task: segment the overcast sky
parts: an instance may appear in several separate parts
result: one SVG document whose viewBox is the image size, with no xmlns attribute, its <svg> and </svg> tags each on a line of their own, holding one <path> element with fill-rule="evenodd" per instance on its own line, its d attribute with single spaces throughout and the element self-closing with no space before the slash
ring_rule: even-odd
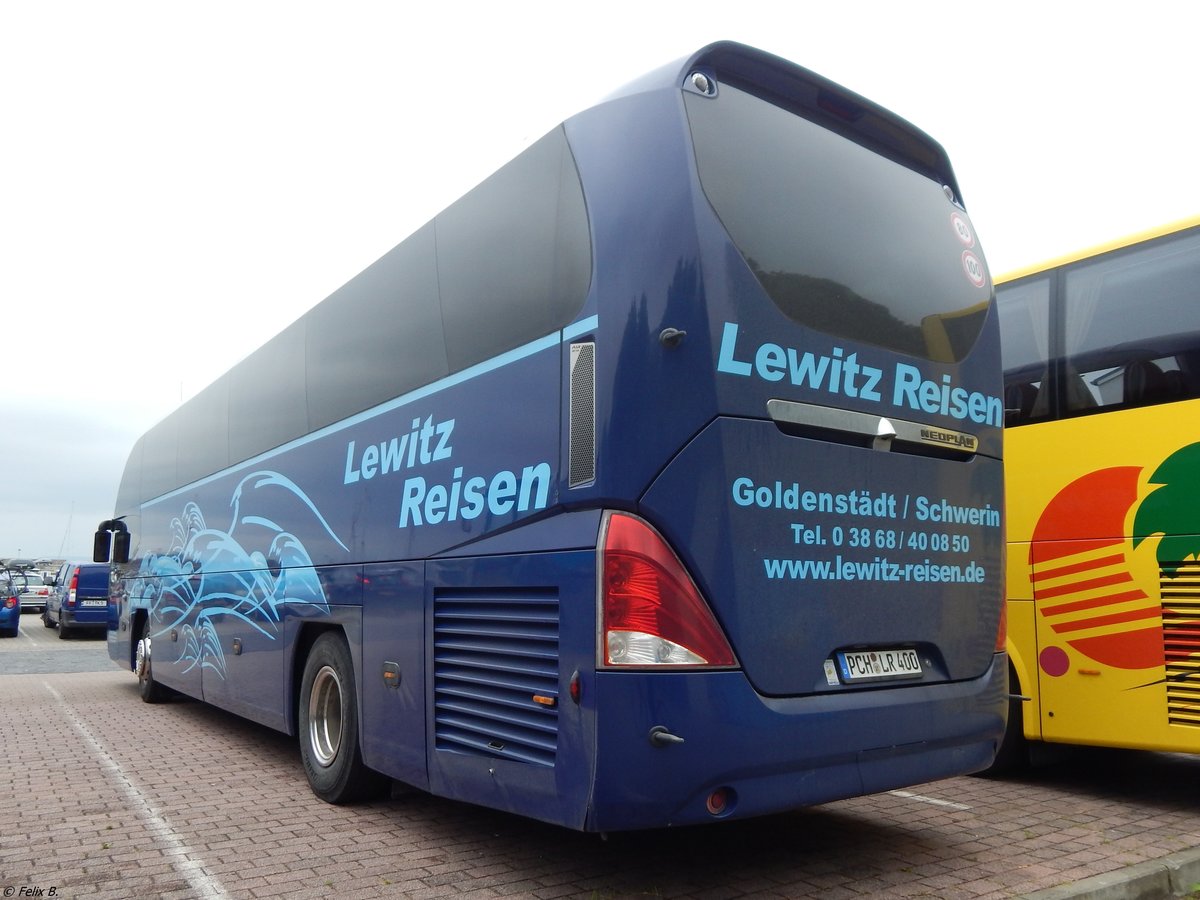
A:
<svg viewBox="0 0 1200 900">
<path fill-rule="evenodd" d="M 560 121 L 639 75 L 720 39 L 739 40 L 798 62 L 890 108 L 945 145 L 994 274 L 1200 212 L 1194 13 L 1188 3 L 930 2 L 641 2 L 371 3 L 79 0 L 0 1 L 0 305 L 6 350 L 0 394 L 0 556 L 90 556 L 91 531 L 112 512 L 121 469 L 136 437 Z"/>
</svg>

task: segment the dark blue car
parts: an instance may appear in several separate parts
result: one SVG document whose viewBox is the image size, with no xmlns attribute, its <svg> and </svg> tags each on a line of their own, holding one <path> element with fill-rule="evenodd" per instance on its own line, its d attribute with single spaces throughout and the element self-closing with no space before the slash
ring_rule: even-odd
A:
<svg viewBox="0 0 1200 900">
<path fill-rule="evenodd" d="M 0 573 L 0 636 L 14 637 L 18 634 L 21 610 L 19 592 L 11 579 L 6 574 Z"/>
<path fill-rule="evenodd" d="M 60 639 L 65 637 L 76 630 L 102 631 L 106 628 L 109 587 L 109 565 L 103 564 L 67 562 L 61 566 L 42 615 L 44 625 L 49 628 L 57 626 Z"/>
</svg>

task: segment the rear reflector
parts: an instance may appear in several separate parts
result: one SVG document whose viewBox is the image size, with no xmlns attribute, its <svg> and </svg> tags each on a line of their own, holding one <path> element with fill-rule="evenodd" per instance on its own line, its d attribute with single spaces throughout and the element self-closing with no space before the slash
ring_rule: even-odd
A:
<svg viewBox="0 0 1200 900">
<path fill-rule="evenodd" d="M 681 666 L 736 667 L 735 656 L 719 625 L 681 562 L 659 534 L 645 521 L 627 514 L 609 513 L 605 522 L 601 553 L 602 666 Z"/>
</svg>

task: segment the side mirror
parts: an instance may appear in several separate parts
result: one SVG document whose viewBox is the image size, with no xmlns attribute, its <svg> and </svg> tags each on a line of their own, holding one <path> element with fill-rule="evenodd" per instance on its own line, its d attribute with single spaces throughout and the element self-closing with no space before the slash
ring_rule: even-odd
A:
<svg viewBox="0 0 1200 900">
<path fill-rule="evenodd" d="M 119 518 L 112 520 L 106 520 L 99 525 L 94 537 L 93 562 L 106 563 L 110 561 L 110 546 L 112 553 L 111 562 L 118 564 L 128 563 L 131 543 L 131 536 L 124 522 Z"/>
<path fill-rule="evenodd" d="M 131 534 L 126 530 L 121 530 L 114 533 L 113 548 L 113 563 L 123 564 L 128 562 L 131 544 Z"/>
<path fill-rule="evenodd" d="M 104 530 L 102 531 L 97 531 L 94 536 L 93 562 L 101 563 L 105 563 L 109 562 L 109 555 L 111 539 L 110 531 Z"/>
</svg>

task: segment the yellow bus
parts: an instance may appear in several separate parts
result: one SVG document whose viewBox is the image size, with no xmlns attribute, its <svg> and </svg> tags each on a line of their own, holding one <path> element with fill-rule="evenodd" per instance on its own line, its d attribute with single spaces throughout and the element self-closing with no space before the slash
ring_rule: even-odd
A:
<svg viewBox="0 0 1200 900">
<path fill-rule="evenodd" d="M 1013 704 L 997 768 L 1005 768 L 1025 758 L 1030 741 L 1200 753 L 1200 216 L 1006 276 L 996 284 L 1005 375 L 1008 643 Z"/>
</svg>

